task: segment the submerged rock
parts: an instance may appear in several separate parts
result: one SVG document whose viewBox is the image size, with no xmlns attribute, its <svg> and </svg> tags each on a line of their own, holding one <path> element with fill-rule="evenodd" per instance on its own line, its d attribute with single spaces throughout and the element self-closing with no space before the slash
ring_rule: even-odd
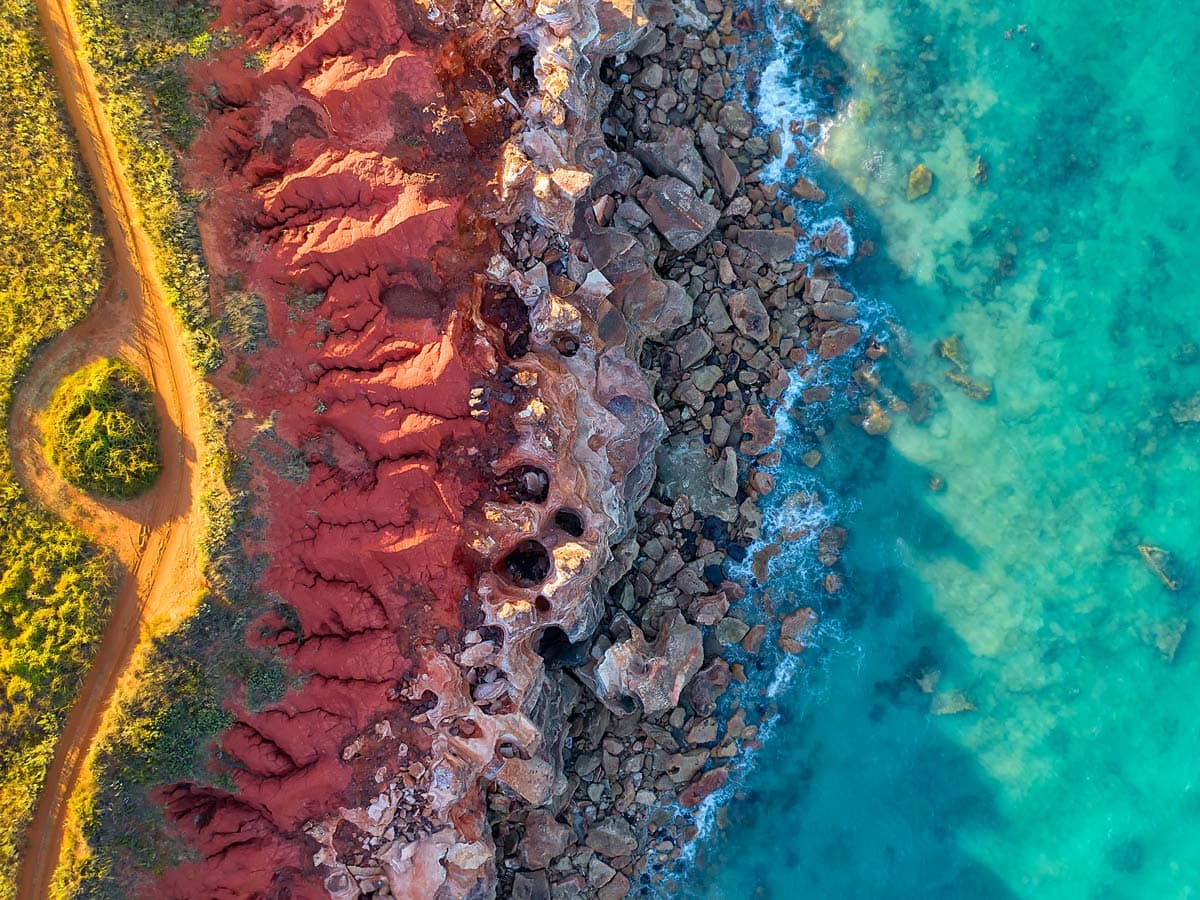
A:
<svg viewBox="0 0 1200 900">
<path fill-rule="evenodd" d="M 985 382 L 974 378 L 960 371 L 948 371 L 946 375 L 947 380 L 963 389 L 966 394 L 970 399 L 982 402 L 988 400 L 992 393 L 992 386 Z"/>
<path fill-rule="evenodd" d="M 778 643 L 782 651 L 791 654 L 798 654 L 804 651 L 806 646 L 805 642 L 818 620 L 814 611 L 810 608 L 803 608 L 783 618 L 781 622 L 781 629 Z"/>
<path fill-rule="evenodd" d="M 1170 574 L 1170 568 L 1172 564 L 1172 555 L 1167 551 L 1154 545 L 1142 544 L 1137 549 L 1144 562 L 1168 590 L 1173 591 L 1179 590 L 1181 584 Z"/>
<path fill-rule="evenodd" d="M 925 164 L 921 163 L 911 170 L 907 182 L 906 196 L 909 201 L 913 201 L 928 194 L 932 187 L 934 177 L 932 172 Z"/>
<path fill-rule="evenodd" d="M 962 691 L 955 690 L 934 694 L 931 701 L 930 710 L 932 714 L 940 716 L 955 715 L 976 710 L 976 706 Z"/>
</svg>

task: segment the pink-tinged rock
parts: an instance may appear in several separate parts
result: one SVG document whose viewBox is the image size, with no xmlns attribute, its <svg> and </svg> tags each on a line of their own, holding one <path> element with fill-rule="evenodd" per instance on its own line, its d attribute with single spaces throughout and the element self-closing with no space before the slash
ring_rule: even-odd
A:
<svg viewBox="0 0 1200 900">
<path fill-rule="evenodd" d="M 802 653 L 806 646 L 805 641 L 818 620 L 813 610 L 809 608 L 803 608 L 785 617 L 781 622 L 781 630 L 779 638 L 779 648 L 787 653 L 796 654 Z"/>
<path fill-rule="evenodd" d="M 651 646 L 637 626 L 624 620 L 630 635 L 608 649 L 595 670 L 597 694 L 613 711 L 622 714 L 629 712 L 629 701 L 636 699 L 647 715 L 675 707 L 683 690 L 697 673 L 703 660 L 702 634 L 697 627 L 687 622 L 678 610 L 671 610 L 664 616 L 656 642 Z"/>
<path fill-rule="evenodd" d="M 724 592 L 720 592 L 696 598 L 688 608 L 689 617 L 698 625 L 710 626 L 721 620 L 729 610 L 729 600 Z"/>
<path fill-rule="evenodd" d="M 818 355 L 825 360 L 833 359 L 846 353 L 861 339 L 861 328 L 857 325 L 845 323 L 836 323 L 823 332 L 818 347 Z"/>
<path fill-rule="evenodd" d="M 776 422 L 774 418 L 766 414 L 758 404 L 752 404 L 743 416 L 740 422 L 742 430 L 747 433 L 747 437 L 742 441 L 740 449 L 744 453 L 750 456 L 756 456 L 766 450 L 772 444 L 776 431 Z"/>
<path fill-rule="evenodd" d="M 535 809 L 528 814 L 525 823 L 525 833 L 518 846 L 517 851 L 518 860 L 523 867 L 530 869 L 541 869 L 549 866 L 562 855 L 568 845 L 572 842 L 573 834 L 570 828 L 556 821 L 549 811 L 544 809 Z"/>
<path fill-rule="evenodd" d="M 680 794 L 680 803 L 686 808 L 694 808 L 704 801 L 707 797 L 724 787 L 728 781 L 728 768 L 723 767 L 706 771 Z"/>
<path fill-rule="evenodd" d="M 842 261 L 847 261 L 853 256 L 854 250 L 853 238 L 848 225 L 839 218 L 833 222 L 824 232 L 813 237 L 812 242 L 813 249 L 824 252 Z"/>
<path fill-rule="evenodd" d="M 769 316 L 756 290 L 751 287 L 732 294 L 728 299 L 729 315 L 738 331 L 746 337 L 760 342 L 768 339 L 770 332 L 770 321 Z"/>
</svg>

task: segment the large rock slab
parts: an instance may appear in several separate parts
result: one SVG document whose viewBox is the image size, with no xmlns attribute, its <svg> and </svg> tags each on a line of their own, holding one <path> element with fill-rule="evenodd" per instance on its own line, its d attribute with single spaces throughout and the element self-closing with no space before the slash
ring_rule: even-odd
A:
<svg viewBox="0 0 1200 900">
<path fill-rule="evenodd" d="M 632 153 L 653 176 L 671 175 L 685 182 L 696 191 L 700 191 L 703 178 L 703 165 L 691 132 L 682 128 L 671 126 L 666 129 L 659 141 L 635 143 Z"/>
<path fill-rule="evenodd" d="M 645 178 L 635 190 L 635 197 L 651 219 L 655 227 L 671 245 L 674 249 L 683 252 L 693 249 L 713 230 L 720 216 L 719 211 L 699 198 L 693 189 L 684 181 L 669 174 L 655 178 Z"/>
</svg>

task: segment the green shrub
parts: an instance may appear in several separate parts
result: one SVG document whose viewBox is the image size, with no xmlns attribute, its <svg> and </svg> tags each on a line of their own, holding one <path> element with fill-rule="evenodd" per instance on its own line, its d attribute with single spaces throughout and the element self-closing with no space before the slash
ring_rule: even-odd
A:
<svg viewBox="0 0 1200 900">
<path fill-rule="evenodd" d="M 83 490 L 116 498 L 130 498 L 143 492 L 152 485 L 161 468 L 159 445 L 159 429 L 150 386 L 139 372 L 121 360 L 102 359 L 86 366 L 64 380 L 54 394 L 44 424 L 50 458 L 66 479 Z"/>
</svg>

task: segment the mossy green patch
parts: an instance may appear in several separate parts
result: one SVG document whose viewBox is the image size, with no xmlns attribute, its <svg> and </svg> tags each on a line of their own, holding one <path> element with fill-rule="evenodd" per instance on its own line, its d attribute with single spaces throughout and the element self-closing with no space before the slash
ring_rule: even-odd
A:
<svg viewBox="0 0 1200 900">
<path fill-rule="evenodd" d="M 56 391 L 46 414 L 44 425 L 50 459 L 66 479 L 81 489 L 108 497 L 131 498 L 143 492 L 152 485 L 160 470 L 159 428 L 150 387 L 142 375 L 126 362 L 114 359 L 102 359 L 91 363 L 65 379 Z"/>
</svg>

